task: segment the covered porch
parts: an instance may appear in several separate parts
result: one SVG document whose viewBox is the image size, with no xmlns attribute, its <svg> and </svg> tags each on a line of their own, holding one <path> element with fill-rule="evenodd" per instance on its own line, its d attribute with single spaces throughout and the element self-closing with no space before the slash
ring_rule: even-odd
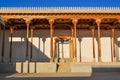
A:
<svg viewBox="0 0 120 80">
<path fill-rule="evenodd" d="M 117 14 L 110 14 L 111 16 L 107 14 L 53 14 L 48 14 L 40 15 L 36 14 L 32 15 L 33 14 L 27 14 L 26 16 L 22 14 L 14 14 L 15 15 L 13 18 L 13 14 L 6 15 L 7 14 L 2 14 L 3 21 L 2 19 L 0 19 L 4 22 L 4 26 L 1 21 L 0 38 L 0 48 L 1 54 L 0 58 L 1 66 L 3 67 L 10 66 L 11 70 L 13 69 L 18 72 L 21 73 L 43 73 L 48 71 L 52 73 L 53 72 L 74 72 L 72 73 L 79 71 L 84 72 L 83 69 L 86 69 L 86 72 L 90 73 L 92 72 L 92 68 L 97 67 L 95 66 L 100 67 L 104 66 L 106 68 L 110 68 L 108 67 L 112 65 L 112 67 L 117 68 L 119 67 L 119 60 L 120 60 L 119 56 L 120 54 L 119 50 L 120 48 L 119 37 L 120 31 L 119 33 L 120 23 Z M 5 68 L 6 69 L 2 71 L 9 71 L 7 72 L 11 71 Z"/>
</svg>

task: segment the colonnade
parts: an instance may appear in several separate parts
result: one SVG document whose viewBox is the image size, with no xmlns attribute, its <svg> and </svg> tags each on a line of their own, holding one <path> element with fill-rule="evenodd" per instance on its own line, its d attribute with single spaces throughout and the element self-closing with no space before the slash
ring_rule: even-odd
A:
<svg viewBox="0 0 120 80">
<path fill-rule="evenodd" d="M 29 33 L 29 29 L 31 32 L 31 38 L 30 53 L 30 58 L 32 61 L 32 49 L 33 37 L 34 29 L 32 28 L 30 29 L 30 24 L 32 19 L 25 19 L 26 27 L 27 27 L 26 30 L 26 59 L 28 59 L 28 43 Z M 72 58 L 77 58 L 77 54 L 76 39 L 76 31 L 77 27 L 78 19 L 74 19 L 72 20 L 73 26 L 72 30 L 73 46 L 73 54 Z M 54 58 L 54 53 L 53 49 L 54 51 L 53 44 L 54 46 L 53 41 L 53 34 L 54 26 L 53 28 L 54 20 L 56 19 L 49 19 L 48 22 L 49 20 L 50 30 L 50 55 L 52 62 Z M 96 20 L 98 35 L 98 61 L 100 62 L 102 61 L 101 56 L 101 38 L 100 40 L 101 36 L 100 34 L 101 30 L 100 32 L 101 28 L 100 30 L 101 19 L 97 19 L 99 20 Z M 115 33 L 115 29 L 114 27 L 111 29 L 112 33 L 112 61 L 116 61 L 116 55 L 115 46 L 115 42 L 114 37 L 115 39 L 114 35 Z M 2 46 L 1 57 L 2 55 L 1 62 L 4 62 L 3 58 L 4 58 L 5 42 L 5 29 L 6 25 L 4 26 L 2 26 L 3 31 L 2 44 L 1 44 Z M 95 46 L 94 42 L 95 44 L 94 39 L 95 31 L 95 27 L 93 27 L 95 26 L 91 27 L 92 38 L 93 52 L 93 56 L 94 62 L 96 57 L 95 52 Z M 14 26 L 10 26 L 11 41 L 10 44 L 10 52 L 9 56 L 10 58 L 10 62 L 12 62 L 11 57 L 12 59 L 12 37 L 14 30 Z"/>
</svg>

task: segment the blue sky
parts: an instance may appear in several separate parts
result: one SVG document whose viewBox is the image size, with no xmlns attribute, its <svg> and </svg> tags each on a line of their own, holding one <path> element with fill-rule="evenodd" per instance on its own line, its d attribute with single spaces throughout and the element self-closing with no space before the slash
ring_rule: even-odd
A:
<svg viewBox="0 0 120 80">
<path fill-rule="evenodd" d="M 0 0 L 0 7 L 120 7 L 120 0 Z"/>
</svg>

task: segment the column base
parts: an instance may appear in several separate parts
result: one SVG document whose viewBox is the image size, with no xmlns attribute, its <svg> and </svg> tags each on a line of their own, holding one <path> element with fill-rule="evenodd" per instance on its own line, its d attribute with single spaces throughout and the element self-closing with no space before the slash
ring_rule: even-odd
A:
<svg viewBox="0 0 120 80">
<path fill-rule="evenodd" d="M 98 62 L 102 62 L 102 58 L 100 57 L 98 57 Z"/>
<path fill-rule="evenodd" d="M 113 60 L 113 62 L 116 62 L 116 57 L 114 57 Z"/>
<path fill-rule="evenodd" d="M 75 58 L 77 57 L 73 58 L 73 62 L 77 62 L 77 58 Z"/>
<path fill-rule="evenodd" d="M 57 59 L 56 57 L 54 60 L 55 63 L 58 63 L 59 61 L 58 57 Z"/>
<path fill-rule="evenodd" d="M 54 59 L 52 58 L 51 57 L 50 62 L 54 62 Z"/>
<path fill-rule="evenodd" d="M 93 62 L 96 62 L 95 58 L 93 58 Z"/>
<path fill-rule="evenodd" d="M 62 58 L 61 57 L 60 62 L 64 62 L 66 61 Z"/>
</svg>

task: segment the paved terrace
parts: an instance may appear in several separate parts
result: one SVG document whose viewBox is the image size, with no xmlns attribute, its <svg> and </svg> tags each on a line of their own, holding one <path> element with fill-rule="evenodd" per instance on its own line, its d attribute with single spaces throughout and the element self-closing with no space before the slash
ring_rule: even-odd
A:
<svg viewBox="0 0 120 80">
<path fill-rule="evenodd" d="M 63 75 L 65 75 L 65 73 L 53 74 L 9 74 L 11 73 L 7 74 L 9 73 L 5 74 L 0 74 L 0 80 L 120 80 L 120 72 L 94 72 L 91 76 L 87 77 L 84 76 L 84 77 L 79 76 L 77 77 L 74 76 L 74 78 L 72 74 L 71 73 L 71 77 L 65 76 L 67 77 L 63 77 Z"/>
</svg>

